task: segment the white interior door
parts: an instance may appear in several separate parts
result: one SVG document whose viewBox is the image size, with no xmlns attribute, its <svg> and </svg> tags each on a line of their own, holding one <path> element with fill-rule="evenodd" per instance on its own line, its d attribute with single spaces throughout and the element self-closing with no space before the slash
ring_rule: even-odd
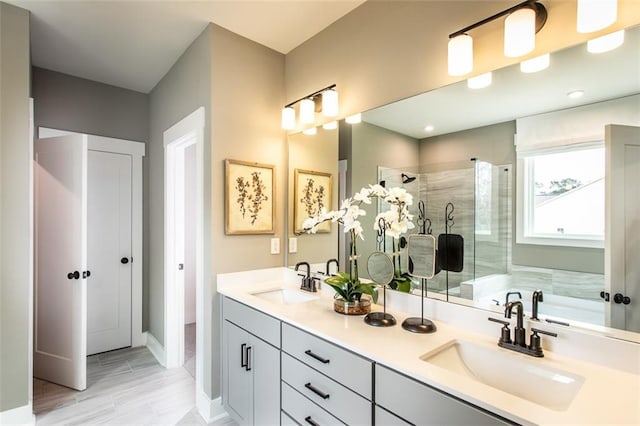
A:
<svg viewBox="0 0 640 426">
<path fill-rule="evenodd" d="M 640 292 L 640 243 L 638 237 L 640 233 L 640 191 L 638 187 L 640 180 L 640 128 L 631 126 L 608 125 L 605 132 L 606 164 L 605 190 L 606 198 L 605 231 L 605 284 L 610 295 L 610 303 L 605 305 L 606 322 L 609 326 L 636 332 L 640 332 Z"/>
<path fill-rule="evenodd" d="M 34 199 L 35 203 L 35 291 L 34 376 L 46 380 L 79 390 L 86 389 L 87 282 L 83 277 L 86 268 L 87 216 L 87 136 L 75 135 L 36 140 L 35 147 Z"/>
<path fill-rule="evenodd" d="M 88 322 L 87 349 L 88 355 L 120 348 L 131 346 L 132 246 L 132 163 L 130 155 L 88 150 L 88 193 L 87 197 L 88 209 L 88 269 L 91 274 L 87 282 L 88 306 Z"/>
</svg>

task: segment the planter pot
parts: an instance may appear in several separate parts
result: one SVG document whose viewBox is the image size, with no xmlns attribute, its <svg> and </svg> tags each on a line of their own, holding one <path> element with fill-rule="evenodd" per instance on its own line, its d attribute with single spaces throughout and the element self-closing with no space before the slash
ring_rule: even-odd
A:
<svg viewBox="0 0 640 426">
<path fill-rule="evenodd" d="M 363 315 L 368 314 L 371 310 L 371 298 L 362 297 L 360 301 L 348 302 L 341 298 L 334 299 L 334 310 L 339 313 L 346 315 Z"/>
</svg>

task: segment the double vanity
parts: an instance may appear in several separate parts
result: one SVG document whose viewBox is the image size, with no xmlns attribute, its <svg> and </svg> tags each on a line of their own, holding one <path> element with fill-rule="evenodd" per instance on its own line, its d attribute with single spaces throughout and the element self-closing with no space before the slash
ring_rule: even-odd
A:
<svg viewBox="0 0 640 426">
<path fill-rule="evenodd" d="M 425 313 L 437 326 L 437 333 L 416 334 L 405 331 L 399 326 L 379 328 L 366 325 L 361 316 L 344 316 L 333 311 L 333 290 L 324 284 L 318 293 L 300 291 L 300 277 L 286 267 L 266 270 L 218 275 L 218 291 L 221 295 L 223 376 L 222 398 L 225 409 L 240 424 L 270 425 L 274 424 L 327 425 L 331 424 L 368 425 L 448 424 L 453 425 L 538 424 L 640 424 L 640 352 L 637 344 L 571 330 L 563 326 L 536 322 L 533 327 L 557 334 L 555 338 L 541 335 L 544 357 L 538 358 L 499 347 L 500 325 L 487 319 L 506 320 L 499 315 L 430 300 L 426 300 Z M 414 298 L 393 291 L 388 297 L 388 310 L 399 322 L 416 314 Z M 530 339 L 532 321 L 525 321 L 526 339 Z"/>
</svg>

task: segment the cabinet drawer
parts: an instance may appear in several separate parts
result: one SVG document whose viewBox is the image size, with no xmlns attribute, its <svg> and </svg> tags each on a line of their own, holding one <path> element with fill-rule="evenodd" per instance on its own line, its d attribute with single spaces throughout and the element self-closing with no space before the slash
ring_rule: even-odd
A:
<svg viewBox="0 0 640 426">
<path fill-rule="evenodd" d="M 371 402 L 324 375 L 286 354 L 282 354 L 282 380 L 303 395 L 342 421 L 350 425 L 363 424 L 371 424 Z"/>
<path fill-rule="evenodd" d="M 226 297 L 223 298 L 223 314 L 225 319 L 246 330 L 280 349 L 280 321 L 272 317 L 240 303 Z"/>
<path fill-rule="evenodd" d="M 380 365 L 376 365 L 376 403 L 390 412 L 395 413 L 413 424 L 423 424 L 428 420 L 428 424 L 449 425 L 459 425 L 463 424 L 476 425 L 503 425 L 508 423 L 473 406 L 460 401 L 446 394 Z"/>
<path fill-rule="evenodd" d="M 282 323 L 282 348 L 285 352 L 335 380 L 368 399 L 372 399 L 372 365 L 370 361 L 351 352 L 287 324 Z"/>
<path fill-rule="evenodd" d="M 377 406 L 375 408 L 375 424 L 381 426 L 410 426 L 410 423 L 408 423 L 396 416 L 381 408 Z"/>
<path fill-rule="evenodd" d="M 284 382 L 282 384 L 282 425 L 291 424 L 312 425 L 321 425 L 319 426 L 342 424 L 339 420 L 303 396 Z"/>
</svg>

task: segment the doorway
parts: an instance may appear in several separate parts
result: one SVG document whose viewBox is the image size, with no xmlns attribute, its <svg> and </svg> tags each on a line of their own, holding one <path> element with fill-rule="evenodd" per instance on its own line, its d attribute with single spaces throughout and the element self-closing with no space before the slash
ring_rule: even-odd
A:
<svg viewBox="0 0 640 426">
<path fill-rule="evenodd" d="M 171 368 L 184 366 L 196 379 L 196 396 L 203 388 L 203 364 L 202 349 L 203 335 L 202 324 L 204 307 L 203 292 L 204 279 L 203 266 L 204 238 L 203 207 L 203 165 L 204 108 L 200 108 L 164 132 L 165 180 L 165 204 L 164 208 L 165 226 L 165 265 L 164 269 L 165 299 L 165 367 Z"/>
</svg>

